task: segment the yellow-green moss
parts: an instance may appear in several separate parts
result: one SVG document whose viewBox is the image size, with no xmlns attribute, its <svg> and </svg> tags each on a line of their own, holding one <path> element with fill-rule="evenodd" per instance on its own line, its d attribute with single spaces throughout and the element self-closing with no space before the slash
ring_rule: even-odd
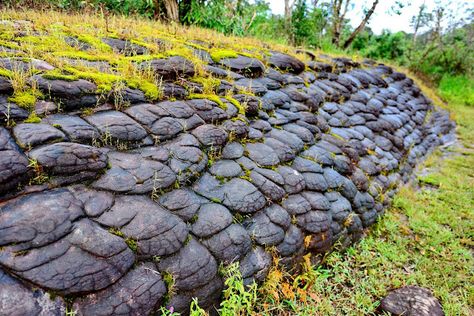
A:
<svg viewBox="0 0 474 316">
<path fill-rule="evenodd" d="M 224 98 L 234 105 L 238 110 L 238 113 L 244 115 L 245 115 L 246 111 L 246 106 L 242 104 L 237 100 L 234 98 L 230 96 L 225 96 Z"/>
<path fill-rule="evenodd" d="M 64 67 L 64 71 L 65 70 L 70 73 L 74 76 L 79 79 L 92 80 L 97 86 L 98 92 L 108 92 L 113 88 L 113 84 L 123 80 L 123 78 L 117 75 L 100 72 L 95 69 L 91 69 L 88 71 L 82 71 L 73 67 Z"/>
<path fill-rule="evenodd" d="M 129 79 L 128 78 L 127 83 L 130 88 L 133 88 L 141 90 L 145 95 L 145 97 L 149 99 L 154 101 L 155 100 L 161 99 L 163 93 L 161 89 L 155 84 L 146 80 Z"/>
<path fill-rule="evenodd" d="M 16 43 L 8 41 L 0 40 L 0 46 L 1 46 L 12 49 L 18 49 L 21 47 Z"/>
<path fill-rule="evenodd" d="M 37 116 L 35 112 L 33 112 L 35 111 L 31 112 L 27 119 L 23 122 L 26 123 L 39 123 L 41 122 L 41 118 Z"/>
<path fill-rule="evenodd" d="M 36 52 L 52 52 L 60 50 L 67 50 L 72 48 L 63 40 L 62 36 L 59 36 L 42 34 L 39 36 L 35 35 L 31 35 L 22 37 L 18 37 L 15 39 L 21 43 L 23 48 L 25 46 L 28 50 L 32 50 Z"/>
<path fill-rule="evenodd" d="M 74 75 L 66 74 L 64 74 L 61 70 L 57 69 L 53 69 L 55 70 L 49 71 L 47 72 L 42 75 L 43 78 L 50 80 L 56 80 L 73 81 L 78 80 L 78 77 Z"/>
<path fill-rule="evenodd" d="M 219 62 L 221 59 L 228 58 L 234 58 L 238 57 L 239 54 L 237 52 L 230 50 L 211 50 L 210 53 L 211 57 L 215 62 Z"/>
<path fill-rule="evenodd" d="M 143 62 L 155 59 L 159 59 L 166 58 L 166 56 L 161 54 L 153 54 L 149 55 L 141 55 L 131 56 L 125 57 L 125 60 L 133 62 Z"/>
<path fill-rule="evenodd" d="M 97 49 L 98 51 L 105 52 L 112 52 L 112 48 L 108 45 L 103 42 L 100 38 L 86 34 L 79 34 L 81 35 L 77 35 L 77 39 L 80 41 L 90 45 Z"/>
<path fill-rule="evenodd" d="M 19 107 L 27 109 L 31 109 L 34 105 L 36 103 L 37 97 L 32 91 L 21 91 L 19 92 L 15 92 L 12 96 L 8 98 L 8 101 L 12 102 L 18 105 Z"/>
<path fill-rule="evenodd" d="M 95 55 L 80 51 L 60 51 L 58 52 L 54 52 L 53 55 L 58 57 L 62 57 L 74 59 L 81 59 L 89 61 L 107 61 L 110 63 L 114 63 L 116 60 L 113 55 L 107 55 L 99 54 Z"/>
<path fill-rule="evenodd" d="M 11 79 L 13 76 L 13 72 L 9 70 L 2 68 L 0 68 L 0 76 L 4 77 L 9 78 Z"/>
<path fill-rule="evenodd" d="M 190 99 L 206 99 L 214 102 L 217 103 L 219 107 L 225 110 L 227 109 L 227 107 L 225 103 L 221 100 L 219 96 L 210 94 L 191 94 L 187 97 Z"/>
<path fill-rule="evenodd" d="M 190 80 L 192 81 L 201 84 L 203 87 L 203 93 L 206 94 L 210 94 L 214 93 L 221 83 L 221 80 L 216 78 L 210 77 L 195 77 Z"/>
</svg>

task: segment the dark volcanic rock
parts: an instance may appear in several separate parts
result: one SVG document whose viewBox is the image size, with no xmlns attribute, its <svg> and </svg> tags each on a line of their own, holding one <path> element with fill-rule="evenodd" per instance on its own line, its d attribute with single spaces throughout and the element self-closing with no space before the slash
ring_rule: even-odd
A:
<svg viewBox="0 0 474 316">
<path fill-rule="evenodd" d="M 58 297 L 56 299 L 52 299 L 47 293 L 39 289 L 34 290 L 25 286 L 23 283 L 7 274 L 0 269 L 0 298 L 1 314 L 4 315 L 18 316 L 27 315 L 47 315 L 58 316 L 63 315 L 65 308 L 64 302 Z"/>
<path fill-rule="evenodd" d="M 74 141 L 85 142 L 90 142 L 94 139 L 99 138 L 99 134 L 96 128 L 95 128 L 89 124 L 84 120 L 78 116 L 66 115 L 60 114 L 56 114 L 47 117 L 41 122 L 49 124 L 56 127 L 64 132 L 70 139 Z"/>
<path fill-rule="evenodd" d="M 272 52 L 272 53 L 269 59 L 269 62 L 271 66 L 279 69 L 291 72 L 297 74 L 301 73 L 305 68 L 305 67 L 304 63 L 297 59 L 291 56 L 284 54 L 276 52 Z"/>
<path fill-rule="evenodd" d="M 81 79 L 73 81 L 47 79 L 39 75 L 35 75 L 32 79 L 43 93 L 45 95 L 59 103 L 66 109 L 71 110 L 83 107 L 89 107 L 95 105 L 98 100 L 96 93 L 97 87 L 94 83 Z"/>
<path fill-rule="evenodd" d="M 406 286 L 390 292 L 381 302 L 379 307 L 381 311 L 394 315 L 421 316 L 443 316 L 444 312 L 439 302 L 428 289 L 423 288 L 416 286 Z"/>
<path fill-rule="evenodd" d="M 132 270 L 116 283 L 110 287 L 97 293 L 91 294 L 83 298 L 76 301 L 72 307 L 76 310 L 78 315 L 147 315 L 154 311 L 157 306 L 161 303 L 167 290 L 161 275 L 152 264 L 143 264 Z"/>
<path fill-rule="evenodd" d="M 191 239 L 179 252 L 160 261 L 157 264 L 159 271 L 171 274 L 175 280 L 174 285 L 178 291 L 190 291 L 205 285 L 217 275 L 217 264 L 214 258 L 205 247 L 194 239 Z"/>
<path fill-rule="evenodd" d="M 213 60 L 210 52 L 227 47 L 202 41 L 143 38 L 139 40 L 157 46 L 139 45 L 131 38 L 136 30 L 125 30 L 127 39 L 105 38 L 99 49 L 113 51 L 116 58 L 96 61 L 59 57 L 54 49 L 50 54 L 59 70 L 41 60 L 18 57 L 0 58 L 2 68 L 33 72 L 24 89 L 38 87 L 42 94 L 31 109 L 14 104 L 12 81 L 0 76 L 0 315 L 62 315 L 73 308 L 78 315 L 157 315 L 162 307 L 188 316 L 193 299 L 212 315 L 218 310 L 226 273 L 218 273 L 218 266 L 238 263 L 245 286 L 262 282 L 276 261 L 292 272 L 307 258 L 316 263 L 338 243 L 345 247 L 359 240 L 390 204 L 399 185 L 410 180 L 417 164 L 438 146 L 453 141 L 455 128 L 447 112 L 437 109 L 412 80 L 386 66 L 364 61 L 363 67 L 349 59 L 310 55 L 312 61 L 305 64 L 292 53 L 247 49 L 236 57 Z M 442 315 L 441 307 L 426 290 L 409 286 L 395 291 L 381 302 L 381 311 L 411 315 Z M 95 45 L 66 34 L 64 44 L 95 57 Z M 18 35 L 41 36 L 28 21 L 18 25 Z M 85 72 L 77 76 L 90 79 L 62 80 L 54 74 L 75 75 L 73 68 Z M 181 56 L 165 57 L 179 52 L 182 47 L 195 55 L 189 60 Z M 0 49 L 8 55 L 22 53 L 22 40 L 15 40 L 19 50 Z M 156 86 L 160 90 L 159 100 L 147 99 Z M 257 59 L 244 56 L 248 53 L 265 56 L 265 65 Z M 134 76 L 126 61 L 139 72 Z M 23 32 L 23 24 L 33 31 Z"/>
<path fill-rule="evenodd" d="M 13 91 L 13 87 L 10 80 L 8 78 L 0 76 L 0 92 L 4 93 L 8 93 Z"/>
<path fill-rule="evenodd" d="M 265 69 L 263 63 L 256 59 L 244 56 L 239 56 L 235 58 L 222 58 L 219 62 L 222 66 L 226 67 L 235 72 L 251 78 L 259 77 L 263 73 Z"/>
<path fill-rule="evenodd" d="M 135 154 L 115 152 L 111 152 L 108 156 L 111 167 L 106 173 L 93 184 L 94 188 L 126 193 L 146 193 L 170 187 L 176 180 L 176 175 L 168 166 L 158 161 L 141 157 L 139 154 Z"/>
<path fill-rule="evenodd" d="M 109 111 L 105 112 L 101 112 L 85 118 L 89 123 L 98 129 L 102 136 L 123 141 L 139 141 L 143 139 L 147 136 L 145 129 L 136 122 L 126 115 L 117 111 Z"/>
<path fill-rule="evenodd" d="M 44 168 L 51 171 L 54 174 L 72 174 L 83 171 L 93 171 L 97 172 L 103 169 L 107 166 L 107 158 L 103 151 L 94 147 L 73 143 L 67 143 L 63 142 L 44 146 L 35 149 L 29 152 L 29 157 L 35 160 Z"/>
<path fill-rule="evenodd" d="M 135 241 L 137 249 L 136 249 L 138 256 L 148 257 L 169 255 L 176 252 L 183 246 L 188 234 L 188 230 L 184 222 L 177 216 L 170 213 L 148 198 L 144 196 L 116 196 L 114 206 L 95 220 L 101 224 L 113 228 L 120 231 L 120 235 Z"/>
<path fill-rule="evenodd" d="M 8 120 L 22 120 L 27 118 L 29 114 L 27 110 L 19 107 L 19 106 L 13 103 L 9 102 L 7 97 L 0 95 L 0 123 L 3 122 L 8 123 Z"/>
<path fill-rule="evenodd" d="M 20 150 L 5 128 L 0 127 L 0 194 L 15 188 L 20 182 L 26 178 L 29 163 L 27 158 Z"/>
<path fill-rule="evenodd" d="M 69 191 L 62 189 L 49 192 L 32 194 L 10 201 L 1 207 L 0 246 L 0 263 L 21 277 L 45 288 L 66 294 L 98 290 L 108 286 L 120 278 L 134 262 L 134 255 L 122 239 L 109 233 L 87 219 L 81 219 L 84 215 L 82 203 L 73 196 Z"/>
<path fill-rule="evenodd" d="M 143 70 L 151 70 L 157 75 L 161 77 L 165 80 L 175 80 L 180 77 L 192 77 L 195 72 L 194 68 L 194 64 L 190 61 L 180 56 L 174 56 L 164 59 L 156 59 L 149 61 L 143 62 L 139 64 L 139 68 Z"/>
<path fill-rule="evenodd" d="M 23 123 L 15 126 L 13 130 L 13 133 L 19 145 L 23 148 L 30 148 L 49 142 L 56 141 L 60 141 L 65 139 L 64 133 L 54 127 L 47 124 Z"/>
<path fill-rule="evenodd" d="M 113 50 L 114 51 L 118 53 L 123 54 L 126 56 L 142 55 L 146 53 L 147 53 L 147 49 L 145 47 L 135 44 L 131 43 L 130 41 L 114 38 L 103 38 L 102 41 L 103 42 L 110 46 Z"/>
</svg>

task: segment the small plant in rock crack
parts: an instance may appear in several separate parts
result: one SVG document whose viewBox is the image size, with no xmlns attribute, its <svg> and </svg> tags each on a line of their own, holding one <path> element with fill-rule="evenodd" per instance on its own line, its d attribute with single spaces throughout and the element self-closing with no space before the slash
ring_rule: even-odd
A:
<svg viewBox="0 0 474 316">
<path fill-rule="evenodd" d="M 208 150 L 207 152 L 208 160 L 208 167 L 211 167 L 215 162 L 221 158 L 222 154 L 222 149 L 211 146 Z"/>
<path fill-rule="evenodd" d="M 124 91 L 127 87 L 124 81 L 119 81 L 114 84 L 114 85 L 111 91 L 109 92 L 108 97 L 112 99 L 113 101 L 114 108 L 119 111 L 124 109 L 130 106 L 130 102 L 129 101 L 124 99 Z"/>
<path fill-rule="evenodd" d="M 225 284 L 226 288 L 223 292 L 223 296 L 224 300 L 221 302 L 219 312 L 223 316 L 246 315 L 251 315 L 257 299 L 257 284 L 255 283 L 249 286 L 245 286 L 243 281 L 238 262 L 236 262 L 220 269 L 220 272 L 225 279 Z"/>
<path fill-rule="evenodd" d="M 29 162 L 28 167 L 32 169 L 33 169 L 35 176 L 31 179 L 30 180 L 30 185 L 37 185 L 42 184 L 48 181 L 50 179 L 49 178 L 45 172 L 44 173 L 43 167 L 39 164 L 37 160 L 33 159 L 29 159 Z"/>
<path fill-rule="evenodd" d="M 172 307 L 168 308 L 164 307 L 161 307 L 159 313 L 160 311 L 160 315 L 165 316 L 180 316 L 180 314 L 176 312 L 174 312 L 174 308 Z"/>
<path fill-rule="evenodd" d="M 205 310 L 200 307 L 199 307 L 197 298 L 193 298 L 193 301 L 191 302 L 190 309 L 190 316 L 207 316 L 208 314 Z"/>
</svg>

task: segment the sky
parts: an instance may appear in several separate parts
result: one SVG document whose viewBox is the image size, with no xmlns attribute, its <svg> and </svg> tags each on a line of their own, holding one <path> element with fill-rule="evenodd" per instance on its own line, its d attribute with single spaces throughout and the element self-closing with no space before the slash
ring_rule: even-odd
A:
<svg viewBox="0 0 474 316">
<path fill-rule="evenodd" d="M 430 11 L 436 7 L 436 2 L 439 2 L 443 4 L 449 4 L 449 8 L 459 7 L 459 4 L 465 3 L 467 8 L 474 8 L 474 0 L 415 0 L 403 1 L 410 4 L 401 10 L 401 15 L 390 13 L 390 9 L 395 2 L 394 0 L 380 0 L 380 1 L 368 25 L 376 34 L 380 34 L 384 28 L 393 32 L 404 31 L 408 33 L 412 32 L 410 25 L 411 17 L 417 14 L 420 7 L 424 2 Z M 366 7 L 372 4 L 372 0 L 353 0 L 354 7 L 348 11 L 347 18 L 349 18 L 353 27 L 356 27 L 360 22 L 362 20 L 364 3 Z M 275 14 L 284 14 L 284 0 L 268 0 L 272 11 Z M 456 16 L 466 14 L 466 8 L 457 11 Z"/>
</svg>

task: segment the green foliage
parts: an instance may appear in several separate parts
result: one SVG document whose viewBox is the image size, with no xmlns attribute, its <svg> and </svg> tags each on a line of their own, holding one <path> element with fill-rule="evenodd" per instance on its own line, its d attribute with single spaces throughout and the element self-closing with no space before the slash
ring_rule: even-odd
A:
<svg viewBox="0 0 474 316">
<path fill-rule="evenodd" d="M 363 55 L 373 59 L 386 60 L 395 60 L 403 64 L 406 60 L 406 54 L 408 51 L 409 42 L 406 34 L 403 32 L 392 33 L 386 30 L 384 30 L 381 35 L 376 36 L 367 32 L 362 32 L 353 43 L 352 48 L 362 53 Z"/>
<path fill-rule="evenodd" d="M 242 276 L 240 271 L 238 261 L 222 269 L 220 269 L 225 279 L 225 285 L 226 287 L 223 293 L 224 300 L 221 303 L 219 313 L 223 316 L 246 315 L 252 314 L 257 298 L 257 287 L 256 283 L 246 287 L 243 282 Z"/>
<path fill-rule="evenodd" d="M 190 309 L 190 316 L 207 316 L 207 314 L 205 310 L 199 307 L 197 298 L 193 298 L 193 301 L 191 302 Z"/>
<path fill-rule="evenodd" d="M 192 0 L 190 9 L 182 19 L 182 22 L 186 24 L 192 24 L 216 30 L 225 34 L 230 34 L 239 36 L 243 36 L 251 32 L 254 27 L 267 19 L 269 12 L 269 4 L 262 0 L 251 1 L 245 0 L 234 1 L 224 0 L 214 0 L 204 1 Z"/>
<path fill-rule="evenodd" d="M 474 106 L 474 80 L 465 75 L 453 76 L 448 75 L 444 75 L 441 80 L 439 84 L 439 88 L 441 96 L 446 99 L 459 104 L 463 104 L 469 106 Z"/>
</svg>

